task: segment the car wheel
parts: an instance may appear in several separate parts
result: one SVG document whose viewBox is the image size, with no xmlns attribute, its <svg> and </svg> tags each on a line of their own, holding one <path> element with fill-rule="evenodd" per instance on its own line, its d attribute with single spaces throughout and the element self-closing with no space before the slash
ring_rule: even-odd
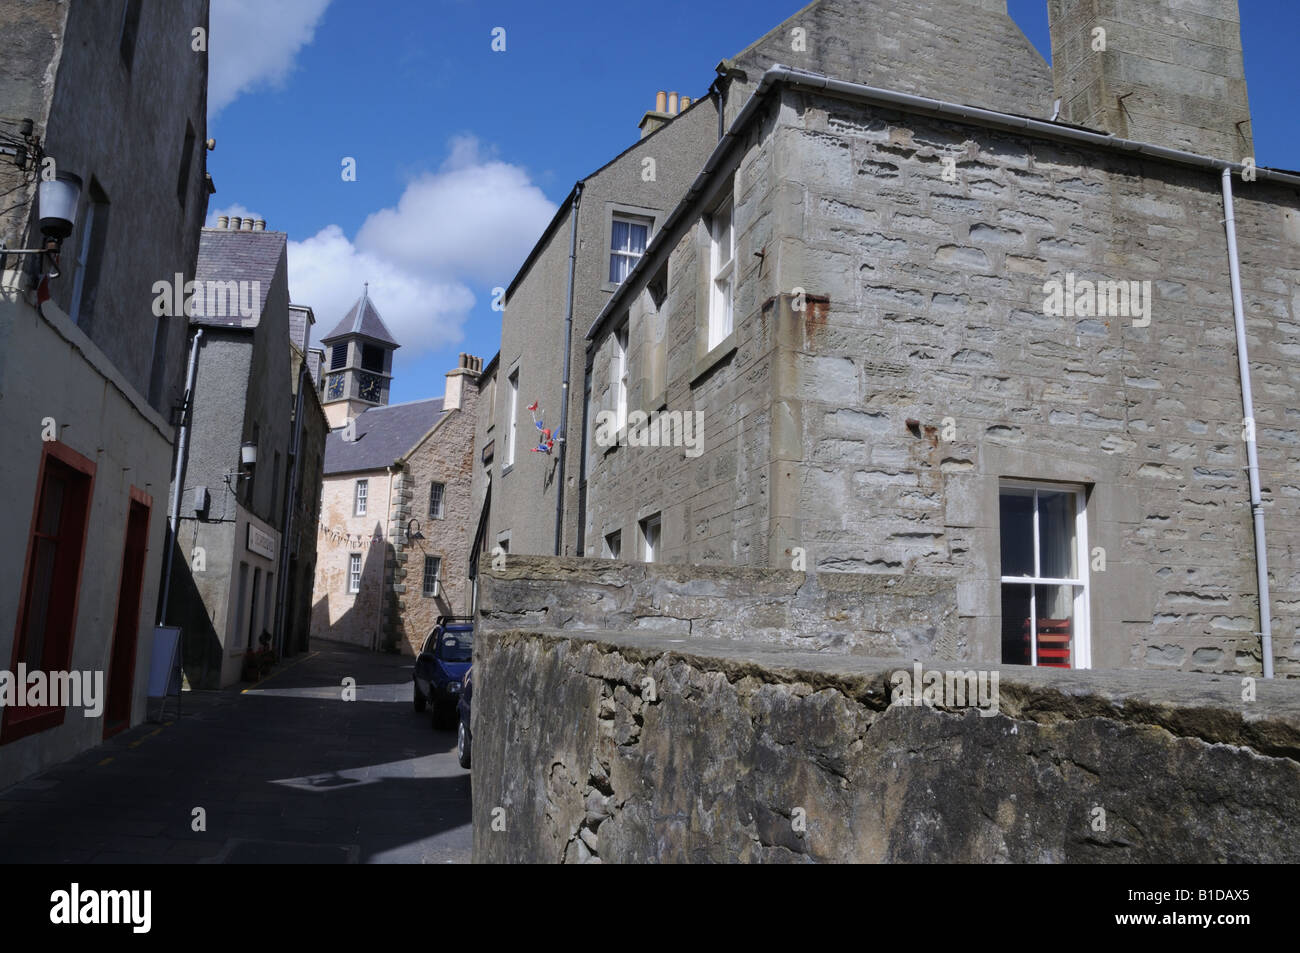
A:
<svg viewBox="0 0 1300 953">
<path fill-rule="evenodd" d="M 458 720 L 457 742 L 458 760 L 461 767 L 467 769 L 471 768 L 471 759 L 469 729 L 464 720 Z"/>
<path fill-rule="evenodd" d="M 426 710 L 427 700 L 420 690 L 417 683 L 413 682 L 414 692 L 414 709 L 416 713 L 422 713 Z"/>
</svg>

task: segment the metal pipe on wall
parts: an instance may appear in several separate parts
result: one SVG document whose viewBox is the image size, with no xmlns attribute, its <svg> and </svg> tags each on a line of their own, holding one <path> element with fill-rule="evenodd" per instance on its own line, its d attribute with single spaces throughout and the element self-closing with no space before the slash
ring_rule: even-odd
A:
<svg viewBox="0 0 1300 953">
<path fill-rule="evenodd" d="M 185 402 L 185 414 L 177 441 L 176 463 L 172 481 L 172 491 L 169 518 L 169 534 L 164 560 L 164 577 L 158 613 L 158 625 L 166 625 L 172 570 L 183 489 L 183 483 L 187 462 L 189 433 L 191 428 L 192 404 L 196 382 L 198 352 L 203 336 L 203 328 L 197 328 L 192 338 L 188 363 Z"/>
</svg>

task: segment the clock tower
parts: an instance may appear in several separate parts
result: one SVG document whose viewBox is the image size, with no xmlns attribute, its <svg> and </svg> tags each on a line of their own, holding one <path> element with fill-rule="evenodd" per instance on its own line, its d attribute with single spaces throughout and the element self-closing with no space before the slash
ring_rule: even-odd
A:
<svg viewBox="0 0 1300 953">
<path fill-rule="evenodd" d="M 400 346 L 392 337 L 369 296 L 367 282 L 361 296 L 335 328 L 320 341 L 328 349 L 326 363 L 322 376 L 322 402 L 330 427 L 336 430 L 370 407 L 388 405 L 392 370 L 393 352 Z"/>
</svg>

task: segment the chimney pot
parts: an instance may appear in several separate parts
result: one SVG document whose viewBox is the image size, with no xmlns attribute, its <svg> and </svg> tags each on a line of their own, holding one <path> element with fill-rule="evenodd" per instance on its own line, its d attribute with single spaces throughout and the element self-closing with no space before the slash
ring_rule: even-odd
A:
<svg viewBox="0 0 1300 953">
<path fill-rule="evenodd" d="M 240 217 L 231 216 L 229 220 L 229 227 L 233 230 L 240 230 L 242 221 Z"/>
<path fill-rule="evenodd" d="M 264 231 L 265 229 L 266 223 L 264 219 L 257 219 L 254 223 L 253 230 L 258 231 Z"/>
<path fill-rule="evenodd" d="M 222 229 L 228 229 L 229 225 L 229 216 L 218 216 L 217 228 Z"/>
<path fill-rule="evenodd" d="M 690 107 L 692 100 L 690 97 L 682 96 L 680 102 L 680 111 L 684 112 Z"/>
<path fill-rule="evenodd" d="M 675 116 L 678 112 L 679 102 L 679 97 L 677 91 L 671 91 L 668 96 L 668 107 L 667 111 L 669 115 Z"/>
<path fill-rule="evenodd" d="M 657 92 L 656 99 L 655 111 L 662 113 L 667 112 L 667 93 L 661 90 Z"/>
<path fill-rule="evenodd" d="M 248 231 L 253 231 L 253 219 L 249 218 L 245 218 L 242 222 L 241 230 Z"/>
</svg>

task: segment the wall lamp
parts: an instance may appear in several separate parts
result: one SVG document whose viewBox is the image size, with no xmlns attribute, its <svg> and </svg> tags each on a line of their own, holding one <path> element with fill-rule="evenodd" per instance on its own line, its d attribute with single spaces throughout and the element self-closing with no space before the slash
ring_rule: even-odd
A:
<svg viewBox="0 0 1300 953">
<path fill-rule="evenodd" d="M 62 242 L 71 235 L 75 224 L 82 186 L 81 178 L 71 173 L 59 172 L 54 180 L 40 182 L 38 190 L 38 201 L 40 216 L 38 224 L 43 238 L 42 247 L 31 249 L 6 249 L 0 246 L 0 258 L 10 255 L 41 255 L 46 261 L 45 276 L 52 279 L 60 276 L 58 261 Z"/>
<path fill-rule="evenodd" d="M 406 542 L 408 545 L 414 541 L 426 539 L 420 530 L 420 523 L 418 519 L 412 518 L 408 523 L 406 529 Z"/>
<path fill-rule="evenodd" d="M 236 481 L 253 477 L 253 470 L 257 462 L 257 444 L 252 441 L 246 441 L 241 444 L 240 451 L 241 470 L 227 472 L 224 476 L 225 481 L 228 485 L 232 479 Z"/>
</svg>

